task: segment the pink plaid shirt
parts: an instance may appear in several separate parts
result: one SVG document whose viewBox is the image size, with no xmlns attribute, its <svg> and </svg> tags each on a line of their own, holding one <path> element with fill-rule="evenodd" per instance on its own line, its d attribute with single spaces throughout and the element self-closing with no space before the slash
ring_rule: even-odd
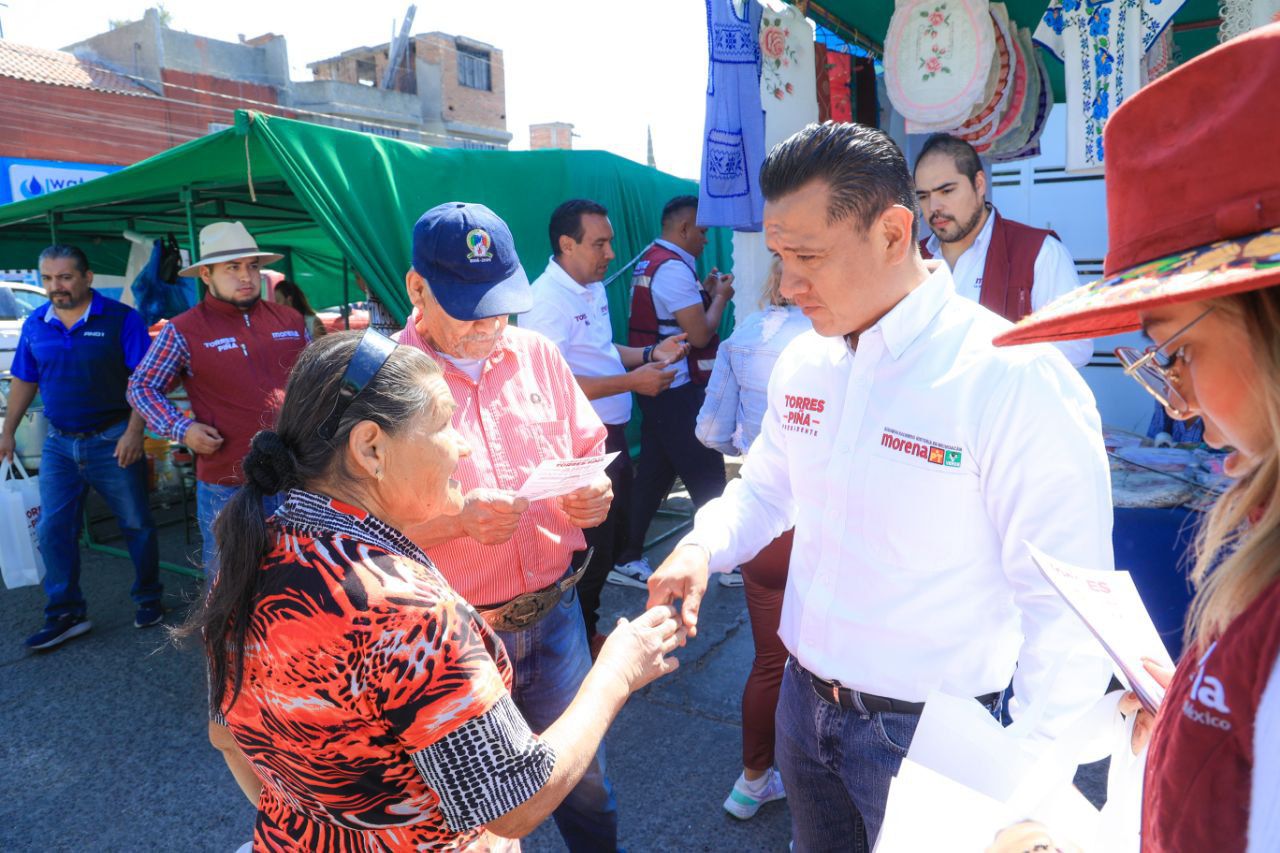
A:
<svg viewBox="0 0 1280 853">
<path fill-rule="evenodd" d="M 452 423 L 471 447 L 471 456 L 460 460 L 455 475 L 465 492 L 478 487 L 517 491 L 537 465 L 546 458 L 578 458 L 603 453 L 606 431 L 557 348 L 540 334 L 509 325 L 486 362 L 478 383 L 436 352 L 419 335 L 415 326 L 419 316 L 415 309 L 398 341 L 420 349 L 438 362 L 457 405 Z M 454 588 L 473 606 L 497 605 L 552 584 L 566 572 L 572 553 L 585 547 L 583 532 L 570 523 L 554 498 L 531 503 L 511 540 L 499 546 L 485 546 L 465 536 L 425 549 L 429 557 Z"/>
</svg>

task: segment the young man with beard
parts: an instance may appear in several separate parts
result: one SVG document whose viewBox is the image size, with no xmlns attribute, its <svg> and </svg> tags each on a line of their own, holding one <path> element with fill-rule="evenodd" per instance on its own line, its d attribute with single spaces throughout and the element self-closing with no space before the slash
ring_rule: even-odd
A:
<svg viewBox="0 0 1280 853">
<path fill-rule="evenodd" d="M 197 512 L 202 540 L 202 561 L 207 581 L 211 582 L 218 569 L 212 530 L 215 517 L 244 481 L 241 466 L 254 433 L 273 426 L 289 372 L 310 338 L 303 317 L 294 309 L 261 299 L 260 266 L 283 258 L 278 254 L 262 252 L 241 222 L 217 222 L 202 228 L 200 235 L 200 260 L 180 272 L 184 277 L 198 274 L 207 289 L 204 300 L 163 327 L 129 382 L 128 401 L 145 417 L 148 427 L 158 435 L 182 442 L 196 454 Z M 166 397 L 180 381 L 186 389 L 193 419 L 189 418 Z"/>
<path fill-rule="evenodd" d="M 560 204 L 550 217 L 549 234 L 553 253 L 543 274 L 533 282 L 533 307 L 519 318 L 520 327 L 541 333 L 557 346 L 608 433 L 605 451 L 619 454 L 607 470 L 615 496 L 605 523 L 583 532 L 594 556 L 577 588 L 594 656 L 605 639 L 596 629 L 601 592 L 605 581 L 644 588 L 644 582 L 613 570 L 615 553 L 624 546 L 632 476 L 632 463 L 625 432 L 632 413 L 632 393 L 652 397 L 668 389 L 677 372 L 670 364 L 685 355 L 684 334 L 675 335 L 654 346 L 630 347 L 614 343 L 607 295 L 602 280 L 614 255 L 612 244 L 614 233 L 605 207 L 587 199 L 573 199 Z"/>
<path fill-rule="evenodd" d="M 1005 687 L 1013 680 L 1012 716 L 1040 705 L 1034 741 L 1057 736 L 1102 695 L 1112 666 L 1095 639 L 1034 566 L 1026 542 L 1079 566 L 1112 567 L 1110 478 L 1097 410 L 1090 390 L 1057 350 L 1043 345 L 998 350 L 990 342 L 1009 322 L 956 293 L 949 267 L 928 268 L 918 253 L 914 189 L 906 161 L 889 137 L 875 128 L 830 122 L 808 127 L 772 149 L 761 170 L 766 244 L 782 263 L 781 291 L 814 325 L 785 348 L 770 376 L 765 417 L 738 479 L 698 512 L 693 530 L 650 579 L 650 606 L 681 600 L 684 623 L 693 635 L 709 571 L 724 572 L 749 559 L 790 526 L 795 533 L 778 634 L 789 652 L 776 711 L 776 757 L 787 793 L 796 851 L 872 849 L 883 819 L 890 781 L 900 768 L 931 690 L 972 698 L 998 715 Z"/>
<path fill-rule="evenodd" d="M 927 138 L 915 165 L 916 196 L 932 235 L 920 243 L 923 258 L 942 257 L 951 270 L 957 292 L 1014 322 L 1080 286 L 1072 256 L 1054 233 L 1004 218 L 986 198 L 988 181 L 976 150 L 965 141 L 939 132 Z M 1055 344 L 1075 367 L 1085 366 L 1093 354 L 1092 340 L 1077 340 Z"/>
<path fill-rule="evenodd" d="M 26 647 L 43 651 L 90 630 L 85 599 L 79 586 L 80 558 L 78 537 L 86 492 L 91 485 L 108 503 L 118 520 L 136 571 L 132 594 L 136 604 L 135 628 L 157 625 L 163 618 L 157 537 L 149 506 L 142 417 L 130 410 L 125 393 L 129 376 L 142 359 L 150 342 L 142 317 L 133 309 L 92 290 L 93 273 L 82 249 L 58 243 L 45 249 L 39 257 L 40 276 L 50 301 L 31 314 L 24 323 L 14 359 L 7 415 L 0 437 L 0 461 L 10 460 L 15 452 L 15 432 L 38 390 L 51 427 L 43 445 L 39 480 L 42 508 L 37 534 L 46 570 L 43 585 L 48 600 L 45 626 L 26 640 Z"/>
</svg>

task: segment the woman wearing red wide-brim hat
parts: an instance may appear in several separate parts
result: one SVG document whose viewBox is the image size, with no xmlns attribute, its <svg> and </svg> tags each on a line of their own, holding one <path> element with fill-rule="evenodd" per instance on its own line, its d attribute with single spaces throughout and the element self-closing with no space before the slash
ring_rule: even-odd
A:
<svg viewBox="0 0 1280 853">
<path fill-rule="evenodd" d="M 1196 591 L 1188 618 L 1186 650 L 1175 672 L 1152 671 L 1170 684 L 1154 723 L 1143 711 L 1134 731 L 1135 750 L 1150 737 L 1143 797 L 1143 850 L 1280 850 L 1280 90 L 1280 27 L 1267 25 L 1201 56 L 1137 93 L 1118 110 L 1105 129 L 1110 246 L 1103 279 L 1064 296 L 995 339 L 998 345 L 1102 336 L 1141 327 L 1154 344 L 1144 351 L 1116 351 L 1129 373 L 1177 418 L 1202 417 L 1208 445 L 1232 449 L 1224 467 L 1236 481 L 1212 508 L 1199 533 L 1192 578 Z"/>
</svg>

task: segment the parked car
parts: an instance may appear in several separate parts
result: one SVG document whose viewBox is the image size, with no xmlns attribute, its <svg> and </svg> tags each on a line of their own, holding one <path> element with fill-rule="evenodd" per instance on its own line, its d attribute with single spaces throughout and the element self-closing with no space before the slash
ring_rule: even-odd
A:
<svg viewBox="0 0 1280 853">
<path fill-rule="evenodd" d="M 324 325 L 327 332 L 341 331 L 348 327 L 344 325 L 341 306 L 333 306 L 318 310 L 316 316 L 320 318 Z M 350 330 L 359 330 L 367 328 L 369 324 L 369 314 L 367 308 L 367 302 L 348 303 Z"/>
<path fill-rule="evenodd" d="M 23 283 L 7 281 L 0 281 L 0 373 L 6 372 L 10 369 L 23 323 L 28 316 L 41 305 L 48 301 L 44 289 Z"/>
</svg>

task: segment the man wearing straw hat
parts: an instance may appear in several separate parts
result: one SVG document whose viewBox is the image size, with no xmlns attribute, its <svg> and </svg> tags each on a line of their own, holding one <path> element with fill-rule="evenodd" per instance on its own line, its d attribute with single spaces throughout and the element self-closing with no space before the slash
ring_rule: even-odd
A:
<svg viewBox="0 0 1280 853">
<path fill-rule="evenodd" d="M 174 318 L 161 331 L 129 381 L 128 399 L 155 434 L 182 442 L 196 454 L 197 512 L 202 540 L 202 564 L 210 581 L 218 569 L 211 528 L 218 512 L 240 486 L 243 475 L 240 466 L 255 432 L 272 425 L 291 367 L 309 339 L 303 318 L 293 309 L 261 299 L 260 266 L 282 259 L 282 255 L 261 251 L 241 222 L 217 222 L 201 229 L 199 260 L 179 273 L 184 276 L 199 275 L 208 291 L 200 304 Z M 190 419 L 168 399 L 167 394 L 179 381 L 184 385 L 191 405 Z"/>
</svg>

